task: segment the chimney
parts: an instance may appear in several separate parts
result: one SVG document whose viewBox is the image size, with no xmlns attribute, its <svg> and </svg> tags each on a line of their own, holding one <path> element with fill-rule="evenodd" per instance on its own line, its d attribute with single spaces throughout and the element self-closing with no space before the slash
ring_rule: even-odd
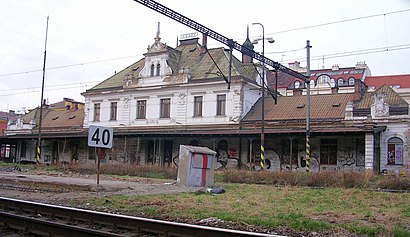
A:
<svg viewBox="0 0 410 237">
<path fill-rule="evenodd" d="M 290 69 L 295 70 L 293 71 L 298 71 L 300 68 L 300 62 L 296 61 L 288 64 Z"/>
<path fill-rule="evenodd" d="M 357 62 L 355 68 L 356 69 L 366 69 L 367 67 L 366 62 L 364 61 L 359 61 L 361 62 Z"/>
<path fill-rule="evenodd" d="M 339 68 L 338 64 L 334 64 L 332 67 L 332 71 L 336 71 L 340 69 Z"/>
<path fill-rule="evenodd" d="M 362 83 L 364 83 L 360 80 L 355 79 L 355 81 L 354 88 L 355 86 L 354 92 L 354 96 L 353 100 L 356 101 L 360 101 L 362 98 L 362 96 L 365 91 L 365 89 Z"/>
<path fill-rule="evenodd" d="M 207 35 L 205 34 L 203 34 L 202 39 L 201 54 L 205 54 L 207 49 Z"/>
</svg>

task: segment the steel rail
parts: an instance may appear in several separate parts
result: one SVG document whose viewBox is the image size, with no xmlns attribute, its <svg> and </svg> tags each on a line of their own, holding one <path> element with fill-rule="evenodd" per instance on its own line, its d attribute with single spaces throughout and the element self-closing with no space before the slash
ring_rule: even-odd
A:
<svg viewBox="0 0 410 237">
<path fill-rule="evenodd" d="M 0 211 L 0 219 L 2 223 L 7 225 L 8 228 L 15 229 L 26 232 L 29 232 L 33 234 L 45 236 L 55 236 L 76 237 L 85 235 L 91 237 L 100 237 L 104 236 L 111 237 L 123 237 L 124 235 L 117 234 L 98 230 L 76 226 L 71 225 L 57 222 L 40 219 L 19 214 L 14 214 Z"/>
<path fill-rule="evenodd" d="M 0 209 L 7 210 L 11 209 L 21 213 L 29 213 L 46 217 L 59 218 L 84 222 L 91 222 L 94 224 L 98 224 L 115 228 L 129 229 L 137 232 L 138 233 L 143 232 L 147 233 L 164 234 L 167 236 L 186 237 L 190 237 L 194 236 L 199 237 L 206 237 L 210 236 L 217 237 L 249 237 L 253 236 L 268 237 L 280 237 L 276 235 L 218 228 L 181 223 L 137 217 L 114 214 L 95 211 L 68 207 L 54 205 L 14 199 L 2 197 L 0 197 Z M 111 236 L 119 236 L 114 234 Z M 99 235 L 103 237 L 107 235 Z"/>
</svg>

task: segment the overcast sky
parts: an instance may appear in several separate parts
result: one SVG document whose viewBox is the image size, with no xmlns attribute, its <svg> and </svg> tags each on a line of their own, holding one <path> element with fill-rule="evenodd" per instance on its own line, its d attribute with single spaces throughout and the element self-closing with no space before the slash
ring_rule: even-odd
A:
<svg viewBox="0 0 410 237">
<path fill-rule="evenodd" d="M 132 0 L 1 0 L 0 7 L 0 111 L 28 109 L 34 108 L 40 104 L 43 60 L 45 42 L 47 15 L 49 20 L 44 98 L 51 104 L 60 101 L 65 97 L 72 98 L 78 101 L 84 101 L 81 93 L 141 58 L 146 51 L 148 45 L 152 45 L 157 29 L 157 23 L 161 22 L 161 41 L 172 47 L 176 46 L 177 36 L 194 31 Z M 311 69 L 328 68 L 337 63 L 340 67 L 350 67 L 361 61 L 365 61 L 374 75 L 410 74 L 410 0 L 348 0 L 342 1 L 320 0 L 289 0 L 285 1 L 261 0 L 248 1 L 238 0 L 157 0 L 162 4 L 221 34 L 242 44 L 246 36 L 246 28 L 249 24 L 251 40 L 262 35 L 262 28 L 251 23 L 256 22 L 263 23 L 265 30 L 265 37 L 272 37 L 277 41 L 273 44 L 265 43 L 265 56 L 286 66 L 290 61 L 301 61 L 302 66 L 306 66 L 306 40 L 311 40 Z M 208 48 L 223 46 L 208 38 Z M 262 47 L 259 43 L 254 49 L 261 53 Z"/>
</svg>

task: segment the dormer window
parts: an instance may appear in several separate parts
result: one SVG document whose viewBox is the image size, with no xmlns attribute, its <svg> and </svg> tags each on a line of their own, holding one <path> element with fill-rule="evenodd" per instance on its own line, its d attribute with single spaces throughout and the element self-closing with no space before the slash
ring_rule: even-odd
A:
<svg viewBox="0 0 410 237">
<path fill-rule="evenodd" d="M 155 67 L 154 64 L 151 64 L 150 76 L 152 76 L 150 77 L 154 76 L 154 71 Z"/>
<path fill-rule="evenodd" d="M 330 77 L 327 75 L 321 75 L 318 79 L 318 83 L 325 84 L 325 83 L 329 83 L 330 81 Z"/>
<path fill-rule="evenodd" d="M 350 86 L 354 85 L 355 80 L 352 76 L 351 79 L 350 77 L 348 83 Z"/>
<path fill-rule="evenodd" d="M 295 81 L 294 84 L 294 88 L 296 89 L 300 87 L 300 82 L 299 81 Z"/>
<path fill-rule="evenodd" d="M 156 67 L 156 76 L 160 76 L 160 64 L 158 63 Z"/>
<path fill-rule="evenodd" d="M 341 78 L 339 78 L 338 81 L 338 86 L 342 86 L 344 84 L 344 80 Z"/>
</svg>

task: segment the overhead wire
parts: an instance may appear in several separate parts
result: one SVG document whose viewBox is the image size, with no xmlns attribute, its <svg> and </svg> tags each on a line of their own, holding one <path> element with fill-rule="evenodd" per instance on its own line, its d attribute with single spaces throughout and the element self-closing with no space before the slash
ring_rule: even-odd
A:
<svg viewBox="0 0 410 237">
<path fill-rule="evenodd" d="M 308 29 L 319 27 L 327 26 L 330 25 L 343 23 L 352 21 L 361 20 L 369 18 L 379 17 L 380 16 L 384 16 L 392 14 L 396 14 L 410 11 L 410 9 L 404 9 L 402 10 L 394 11 L 390 12 L 377 14 L 359 17 L 358 17 L 347 19 L 336 21 L 319 24 L 309 26 L 299 27 L 291 29 L 279 31 L 271 33 L 265 34 L 268 35 L 272 35 L 286 33 L 294 31 L 296 31 Z"/>
<path fill-rule="evenodd" d="M 386 52 L 402 50 L 410 49 L 410 44 L 406 44 L 402 45 L 398 45 L 394 46 L 382 47 L 366 49 L 351 51 L 345 52 L 341 52 L 328 54 L 312 56 L 309 58 L 313 61 L 327 59 L 337 58 L 354 56 L 361 55 L 376 53 Z M 297 61 L 302 62 L 306 61 L 306 57 L 300 57 L 302 58 L 297 58 L 285 60 L 286 61 L 290 62 Z"/>
<path fill-rule="evenodd" d="M 112 61 L 118 60 L 135 57 L 140 57 L 143 55 L 133 55 L 131 56 L 126 56 L 114 58 L 98 60 L 80 63 L 70 64 L 46 68 L 46 70 L 52 70 L 64 68 L 80 66 L 84 66 L 85 65 L 98 63 Z M 2 74 L 0 74 L 0 77 L 17 75 L 38 72 L 42 71 L 42 69 L 36 69 L 32 70 L 17 72 Z"/>
<path fill-rule="evenodd" d="M 312 61 L 327 59 L 345 57 L 367 54 L 385 52 L 403 50 L 410 49 L 410 44 L 405 44 L 394 46 L 359 50 L 344 52 L 335 53 L 323 55 L 313 56 L 311 58 Z M 284 30 L 266 34 L 266 35 L 270 35 L 286 33 L 290 32 L 331 25 L 360 20 L 382 16 L 401 13 L 410 11 L 410 8 L 401 10 L 377 14 L 359 17 L 352 18 L 336 21 L 313 25 Z M 139 57 L 143 55 L 131 55 L 127 56 L 105 59 L 92 61 L 80 63 L 70 64 L 52 67 L 49 67 L 45 70 L 52 70 L 86 65 L 105 62 L 118 60 L 135 57 Z M 24 74 L 34 73 L 43 71 L 42 69 L 34 69 L 25 71 L 0 74 L 0 77 L 12 76 Z M 277 52 L 268 52 L 265 54 L 274 54 L 294 52 L 306 49 L 304 48 L 299 48 L 297 49 L 289 50 Z M 0 90 L 1 91 L 22 90 L 34 90 L 38 87 L 32 88 L 8 89 Z M 0 97 L 5 96 L 10 96 L 18 94 L 24 94 L 28 93 L 27 91 L 26 92 L 0 95 Z M 67 87 L 59 89 L 47 89 L 47 91 L 61 90 L 70 89 L 76 87 Z M 298 58 L 296 59 L 290 59 L 285 61 L 305 61 L 305 58 Z M 47 88 L 59 86 L 63 86 L 66 84 L 59 84 L 61 85 L 46 86 Z M 77 83 L 78 85 L 83 83 Z M 34 91 L 31 93 L 35 93 Z"/>
</svg>

